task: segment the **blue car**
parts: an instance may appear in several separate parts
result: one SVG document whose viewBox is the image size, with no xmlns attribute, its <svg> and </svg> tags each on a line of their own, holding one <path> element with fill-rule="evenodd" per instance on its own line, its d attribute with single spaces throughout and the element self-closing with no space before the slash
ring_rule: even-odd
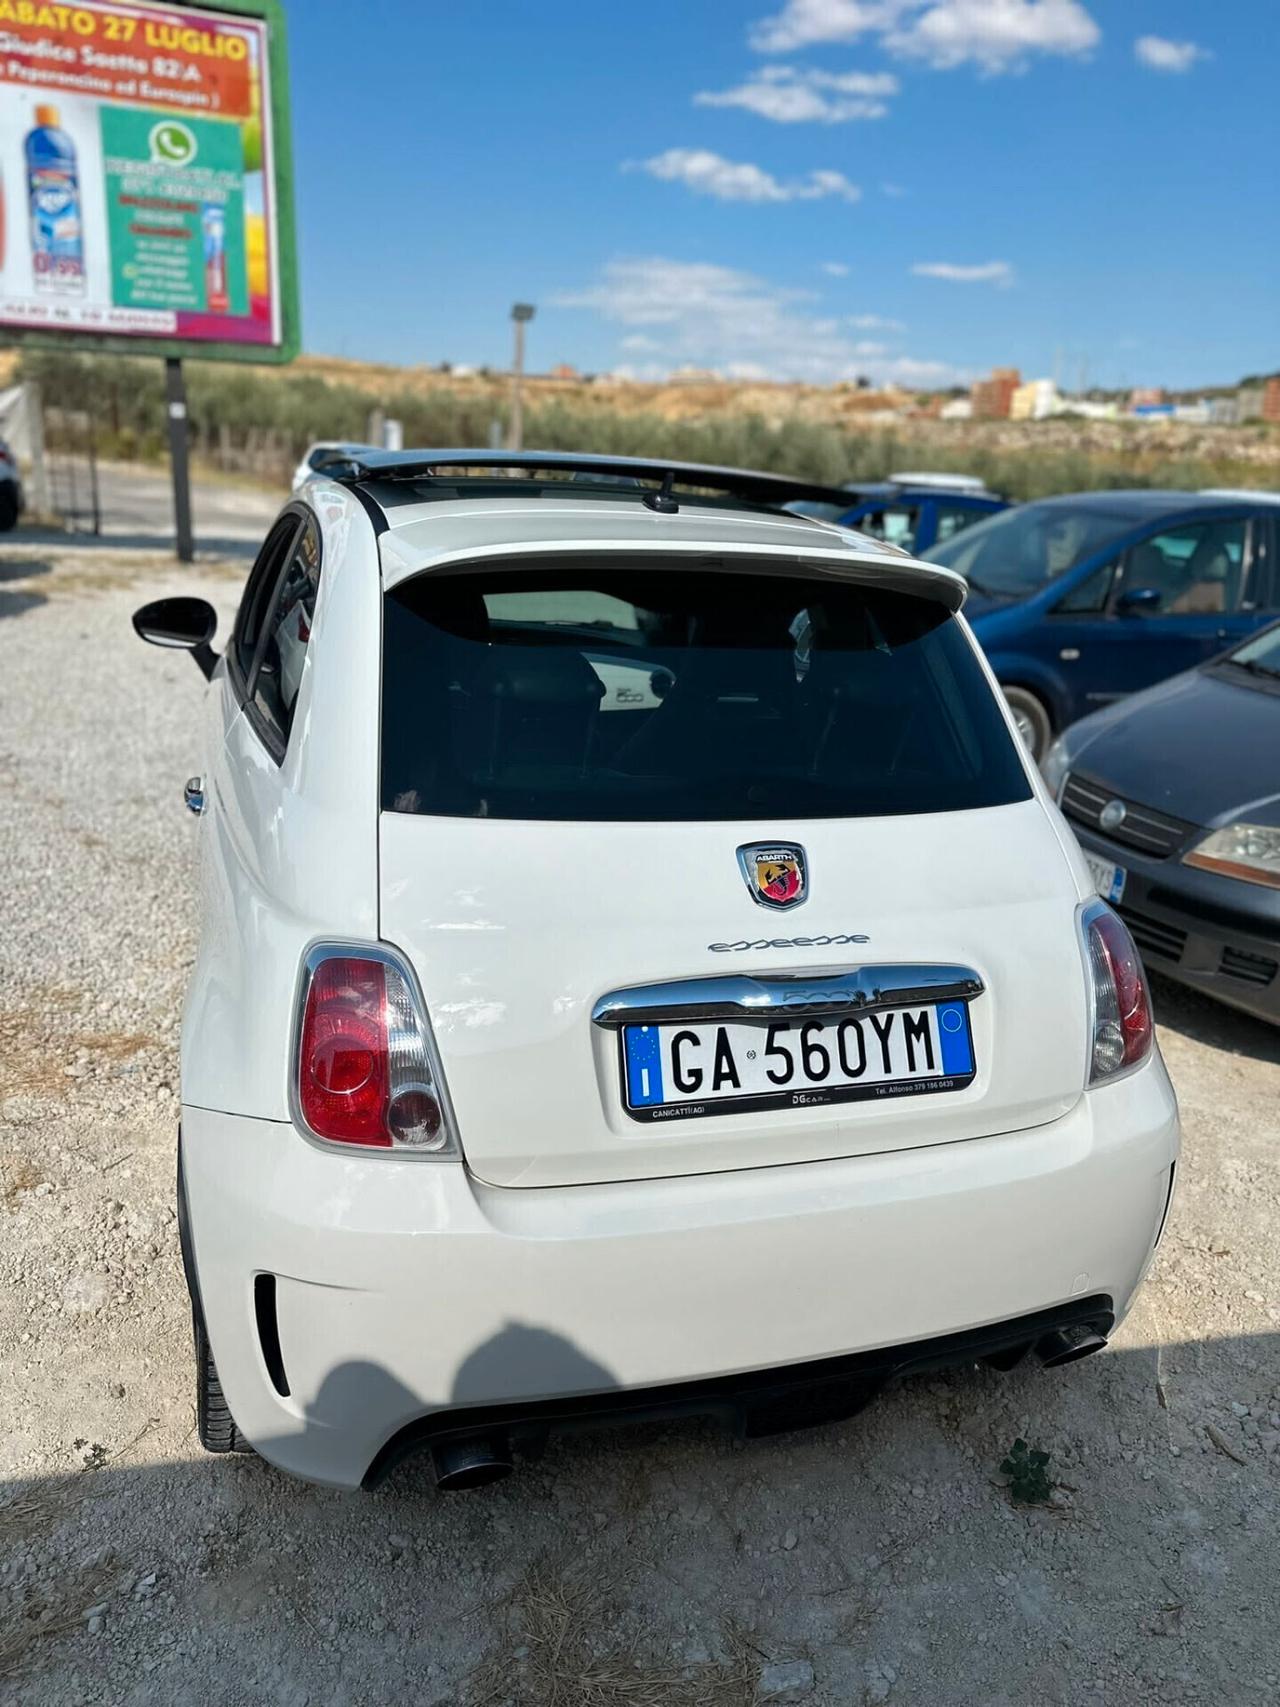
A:
<svg viewBox="0 0 1280 1707">
<path fill-rule="evenodd" d="M 1077 494 L 1027 503 L 987 519 L 924 554 L 966 576 L 972 592 L 965 608 L 1025 738 L 1038 759 L 1055 734 L 1091 711 L 1197 665 L 1243 640 L 1280 614 L 1280 574 L 1277 570 L 1280 504 L 1274 495 L 1137 490 Z"/>
<path fill-rule="evenodd" d="M 903 474 L 875 483 L 851 483 L 849 507 L 800 500 L 787 508 L 848 527 L 921 555 L 934 545 L 944 543 L 973 524 L 1009 508 L 1008 500 L 986 489 L 981 480 L 958 477 Z"/>
</svg>

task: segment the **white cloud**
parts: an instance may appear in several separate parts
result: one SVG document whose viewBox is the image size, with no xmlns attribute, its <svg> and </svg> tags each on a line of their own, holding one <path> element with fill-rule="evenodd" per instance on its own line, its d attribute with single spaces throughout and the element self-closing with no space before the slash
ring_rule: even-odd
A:
<svg viewBox="0 0 1280 1707">
<path fill-rule="evenodd" d="M 885 36 L 885 45 L 896 54 L 921 58 L 936 68 L 950 68 L 972 60 L 989 74 L 1013 69 L 1034 53 L 1076 56 L 1088 53 L 1100 40 L 1100 30 L 1079 0 L 936 0 L 922 12 L 908 17 Z"/>
<path fill-rule="evenodd" d="M 881 118 L 887 114 L 886 98 L 898 93 L 899 81 L 892 73 L 833 73 L 782 65 L 767 65 L 737 87 L 718 92 L 706 91 L 694 95 L 695 104 L 712 107 L 739 107 L 779 123 L 816 122 L 832 124 Z"/>
<path fill-rule="evenodd" d="M 1034 54 L 1080 56 L 1094 49 L 1100 38 L 1099 28 L 1080 0 L 787 0 L 781 11 L 757 24 L 750 33 L 751 45 L 761 52 L 787 52 L 816 43 L 852 42 L 866 35 L 876 35 L 888 52 L 901 57 L 918 58 L 942 69 L 972 61 L 989 74 L 1012 70 Z"/>
<path fill-rule="evenodd" d="M 1134 46 L 1135 57 L 1143 66 L 1156 71 L 1179 74 L 1189 71 L 1196 62 L 1212 57 L 1207 50 L 1190 41 L 1177 41 L 1153 35 L 1146 35 L 1136 39 Z"/>
<path fill-rule="evenodd" d="M 843 278 L 849 275 L 851 270 L 849 265 L 843 262 L 829 261 L 821 264 L 821 271 L 832 277 Z"/>
<path fill-rule="evenodd" d="M 894 198 L 901 198 L 909 193 L 902 185 L 891 182 L 884 182 L 880 185 L 881 193 L 887 197 Z"/>
<path fill-rule="evenodd" d="M 871 330 L 887 332 L 900 332 L 905 330 L 905 324 L 899 320 L 868 313 L 848 317 L 848 324 L 858 330 Z"/>
<path fill-rule="evenodd" d="M 729 201 L 768 202 L 775 203 L 835 197 L 853 203 L 861 198 L 861 190 L 838 171 L 814 170 L 801 179 L 781 181 L 756 164 L 730 161 L 708 150 L 675 148 L 639 163 L 640 168 L 656 178 L 683 183 L 690 191 Z"/>
<path fill-rule="evenodd" d="M 1002 261 L 991 261 L 979 264 L 960 264 L 944 262 L 916 263 L 910 269 L 914 275 L 961 283 L 991 283 L 1005 287 L 1013 282 L 1013 270 L 1009 263 Z"/>
<path fill-rule="evenodd" d="M 686 363 L 756 377 L 827 383 L 865 373 L 874 380 L 923 385 L 951 384 L 964 376 L 948 363 L 878 352 L 843 329 L 848 322 L 812 312 L 812 293 L 782 287 L 745 272 L 708 263 L 651 257 L 610 261 L 591 285 L 558 293 L 551 301 L 551 307 L 590 311 L 634 337 L 637 329 L 660 345 L 662 358 L 646 364 L 646 374 L 663 364 L 666 371 Z"/>
<path fill-rule="evenodd" d="M 661 350 L 661 344 L 656 340 L 648 335 L 636 333 L 622 338 L 619 346 L 624 350 L 636 353 L 646 353 Z"/>
<path fill-rule="evenodd" d="M 904 0 L 788 0 L 776 16 L 759 21 L 750 32 L 750 43 L 757 51 L 770 53 L 789 52 L 816 43 L 853 41 L 864 34 L 885 29 L 903 8 Z"/>
</svg>

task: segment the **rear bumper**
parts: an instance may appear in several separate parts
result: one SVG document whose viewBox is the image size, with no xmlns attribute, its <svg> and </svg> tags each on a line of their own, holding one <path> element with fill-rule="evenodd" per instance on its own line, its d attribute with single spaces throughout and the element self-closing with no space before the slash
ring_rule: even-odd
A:
<svg viewBox="0 0 1280 1707">
<path fill-rule="evenodd" d="M 1099 858 L 1124 867 L 1127 874 L 1124 895 L 1117 908 L 1126 921 L 1143 956 L 1153 970 L 1272 1023 L 1280 1024 L 1280 901 L 1275 892 L 1181 865 L 1175 860 L 1152 861 L 1072 821 L 1071 827 L 1082 847 Z"/>
<path fill-rule="evenodd" d="M 519 1190 L 484 1187 L 458 1166 L 324 1153 L 285 1125 L 184 1109 L 183 1150 L 194 1276 L 224 1391 L 240 1427 L 263 1456 L 297 1475 L 341 1486 L 358 1486 L 394 1438 L 436 1413 L 518 1408 L 631 1392 L 649 1410 L 655 1389 L 709 1381 L 895 1347 L 895 1368 L 938 1339 L 1102 1299 L 1122 1318 L 1146 1269 L 1165 1211 L 1178 1142 L 1177 1103 L 1158 1057 L 1128 1079 L 1085 1095 L 1066 1118 L 1029 1132 L 846 1160 L 627 1184 Z M 255 1305 L 255 1275 L 275 1275 L 274 1308 L 287 1394 L 272 1380 Z"/>
</svg>

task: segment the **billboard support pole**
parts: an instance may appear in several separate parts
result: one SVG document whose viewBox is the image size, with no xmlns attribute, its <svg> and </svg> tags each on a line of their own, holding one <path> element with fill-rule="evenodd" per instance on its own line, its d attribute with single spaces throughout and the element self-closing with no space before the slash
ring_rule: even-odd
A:
<svg viewBox="0 0 1280 1707">
<path fill-rule="evenodd" d="M 191 509 L 188 444 L 188 417 L 185 381 L 180 357 L 165 357 L 166 398 L 175 520 L 176 554 L 180 562 L 190 564 L 195 559 Z"/>
</svg>

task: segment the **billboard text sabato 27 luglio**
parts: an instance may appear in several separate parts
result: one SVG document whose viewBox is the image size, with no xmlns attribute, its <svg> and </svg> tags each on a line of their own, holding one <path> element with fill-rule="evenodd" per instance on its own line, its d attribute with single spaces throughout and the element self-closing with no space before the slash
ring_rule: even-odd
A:
<svg viewBox="0 0 1280 1707">
<path fill-rule="evenodd" d="M 223 8 L 84 1 L 0 0 L 0 333 L 82 345 L 282 361 L 297 352 L 297 324 L 283 18 L 276 0 L 232 0 Z"/>
</svg>

